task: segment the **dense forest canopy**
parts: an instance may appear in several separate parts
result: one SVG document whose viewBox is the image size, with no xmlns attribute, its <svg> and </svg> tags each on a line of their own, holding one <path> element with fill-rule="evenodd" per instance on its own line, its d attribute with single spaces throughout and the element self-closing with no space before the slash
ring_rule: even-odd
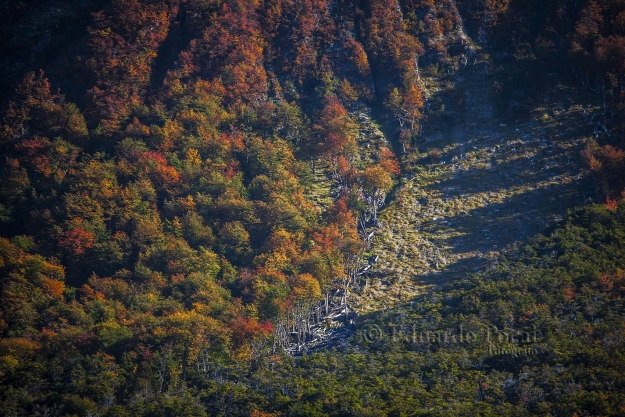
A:
<svg viewBox="0 0 625 417">
<path fill-rule="evenodd" d="M 40 2 L 8 1 L 0 4 L 0 341 L 0 414 L 5 415 L 111 416 L 244 415 L 619 415 L 625 411 L 623 314 L 625 214 L 625 2 L 618 0 L 543 1 L 451 0 L 206 0 L 48 0 Z M 363 317 L 341 337 L 342 349 L 327 349 L 295 360 L 319 331 L 355 323 L 349 294 L 362 285 L 363 273 L 376 264 L 371 248 L 379 214 L 402 179 L 405 166 L 415 162 L 434 77 L 443 84 L 468 66 L 478 53 L 492 55 L 498 69 L 492 83 L 500 112 L 522 117 L 547 86 L 562 82 L 599 108 L 587 121 L 590 137 L 581 157 L 597 183 L 596 205 L 574 209 L 560 226 L 526 244 L 516 244 L 490 269 L 452 283 L 439 295 L 414 299 L 409 306 Z M 391 337 L 367 337 L 390 323 L 424 332 L 455 328 L 518 327 L 539 329 L 541 357 L 485 358 L 479 346 L 420 344 Z"/>
</svg>

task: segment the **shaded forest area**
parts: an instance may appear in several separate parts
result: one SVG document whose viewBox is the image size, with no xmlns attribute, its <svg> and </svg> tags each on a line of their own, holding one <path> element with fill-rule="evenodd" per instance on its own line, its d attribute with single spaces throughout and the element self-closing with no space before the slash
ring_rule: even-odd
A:
<svg viewBox="0 0 625 417">
<path fill-rule="evenodd" d="M 0 5 L 0 105 L 0 408 L 2 415 L 240 415 L 261 416 L 284 415 L 616 415 L 623 412 L 623 231 L 625 187 L 624 113 L 625 5 L 622 1 L 371 0 L 89 1 L 50 0 L 34 4 L 13 0 Z M 453 74 L 470 63 L 477 47 L 493 54 L 499 67 L 492 85 L 503 111 L 521 116 L 542 86 L 560 82 L 575 86 L 602 110 L 589 121 L 593 134 L 582 156 L 600 187 L 601 204 L 572 211 L 562 227 L 515 250 L 491 270 L 451 284 L 441 299 L 412 301 L 413 308 L 359 318 L 371 326 L 392 323 L 433 331 L 458 325 L 541 328 L 540 358 L 487 357 L 482 346 L 416 346 L 406 341 L 364 337 L 362 328 L 341 342 L 343 347 L 294 360 L 288 353 L 353 316 L 350 295 L 376 257 L 369 251 L 380 211 L 402 175 L 401 165 L 419 145 L 420 121 L 427 110 L 428 90 L 424 74 Z M 387 137 L 373 140 L 363 121 L 379 123 Z"/>
</svg>

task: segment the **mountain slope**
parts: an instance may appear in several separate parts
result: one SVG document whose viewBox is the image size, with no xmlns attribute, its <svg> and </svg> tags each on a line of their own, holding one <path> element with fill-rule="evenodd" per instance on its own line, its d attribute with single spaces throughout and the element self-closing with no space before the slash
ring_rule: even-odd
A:
<svg viewBox="0 0 625 417">
<path fill-rule="evenodd" d="M 625 414 L 623 313 L 624 309 L 625 87 L 625 5 L 624 1 L 388 0 L 44 0 L 38 2 L 0 1 L 0 335 L 0 415 L 92 416 L 505 415 L 577 416 Z"/>
</svg>

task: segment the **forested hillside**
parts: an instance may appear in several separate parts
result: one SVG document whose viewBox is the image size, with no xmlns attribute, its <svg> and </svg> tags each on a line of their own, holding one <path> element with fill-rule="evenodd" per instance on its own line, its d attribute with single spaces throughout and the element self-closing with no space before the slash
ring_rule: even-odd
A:
<svg viewBox="0 0 625 417">
<path fill-rule="evenodd" d="M 45 0 L 37 3 L 11 0 L 0 5 L 0 414 L 61 416 L 300 415 L 622 415 L 625 411 L 623 324 L 625 209 L 625 2 L 618 0 L 543 1 L 489 0 L 206 0 Z"/>
</svg>

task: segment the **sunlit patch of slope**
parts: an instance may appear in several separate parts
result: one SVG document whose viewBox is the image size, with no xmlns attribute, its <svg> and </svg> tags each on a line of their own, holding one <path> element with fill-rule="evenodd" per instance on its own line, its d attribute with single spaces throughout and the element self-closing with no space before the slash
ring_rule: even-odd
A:
<svg viewBox="0 0 625 417">
<path fill-rule="evenodd" d="M 435 285 L 462 277 L 485 266 L 497 257 L 506 246 L 534 235 L 562 217 L 567 208 L 585 203 L 585 198 L 596 198 L 580 162 L 579 153 L 584 145 L 585 121 L 594 108 L 583 108 L 574 92 L 560 85 L 547 93 L 545 103 L 538 103 L 529 117 L 499 114 L 493 90 L 492 65 L 487 55 L 481 53 L 456 75 L 441 81 L 433 77 L 426 80 L 436 92 L 431 95 L 422 133 L 417 144 L 404 159 L 406 173 L 391 203 L 380 215 L 380 227 L 370 253 L 380 257 L 368 285 L 356 303 L 362 311 L 376 310 L 387 305 L 405 301 Z"/>
</svg>

